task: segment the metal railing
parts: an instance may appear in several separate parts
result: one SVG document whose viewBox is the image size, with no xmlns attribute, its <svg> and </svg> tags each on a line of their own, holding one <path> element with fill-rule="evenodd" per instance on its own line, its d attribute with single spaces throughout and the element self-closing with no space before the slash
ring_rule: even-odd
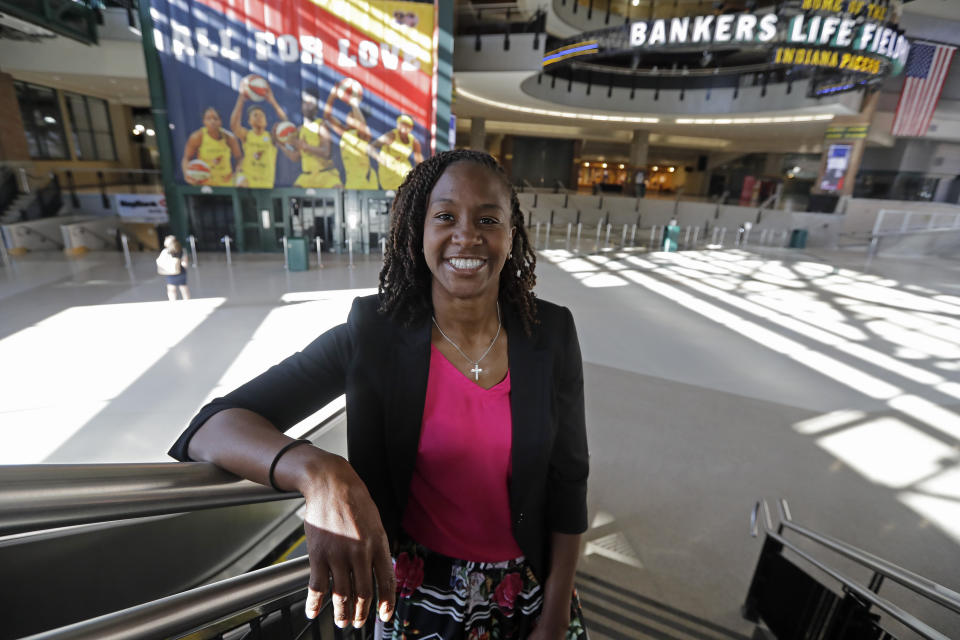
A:
<svg viewBox="0 0 960 640">
<path fill-rule="evenodd" d="M 778 555 L 783 549 L 787 549 L 840 584 L 845 593 L 854 595 L 866 610 L 873 606 L 912 631 L 929 640 L 949 640 L 949 637 L 938 631 L 912 614 L 878 594 L 884 579 L 890 579 L 929 601 L 955 613 L 960 613 L 960 594 L 921 576 L 838 539 L 819 533 L 795 523 L 786 500 L 781 499 L 777 502 L 781 521 L 775 529 L 765 500 L 757 501 L 751 514 L 750 532 L 753 537 L 757 537 L 761 530 L 767 535 L 757 572 L 759 573 L 765 555 Z M 822 547 L 839 554 L 874 573 L 869 584 L 865 586 L 841 573 L 784 537 L 785 530 L 789 530 L 804 537 Z M 756 573 L 744 609 L 745 617 L 757 616 L 752 599 L 757 581 Z M 830 616 L 825 614 L 817 620 L 822 630 L 828 626 Z"/>
<path fill-rule="evenodd" d="M 875 256 L 883 239 L 911 235 L 937 234 L 945 232 L 960 232 L 960 212 L 925 212 L 883 209 L 879 211 L 875 220 L 873 229 L 867 238 L 869 241 L 868 256 Z M 892 218 L 893 225 L 888 224 Z"/>
<path fill-rule="evenodd" d="M 280 493 L 258 484 L 238 478 L 208 463 L 140 463 L 132 464 L 97 464 L 0 466 L 0 536 L 8 540 L 53 529 L 239 505 L 245 505 L 300 497 L 299 493 Z M 29 637 L 35 639 L 120 639 L 172 637 L 208 629 L 195 637 L 217 637 L 226 630 L 247 626 L 255 633 L 265 619 L 280 611 L 287 627 L 293 629 L 288 607 L 304 592 L 309 575 L 308 559 L 304 557 L 271 566 Z M 326 605 L 318 619 L 309 625 L 315 626 L 313 637 L 318 637 L 320 625 L 333 634 L 332 614 Z M 345 410 L 341 408 L 310 433 L 317 438 L 344 417 Z"/>
</svg>

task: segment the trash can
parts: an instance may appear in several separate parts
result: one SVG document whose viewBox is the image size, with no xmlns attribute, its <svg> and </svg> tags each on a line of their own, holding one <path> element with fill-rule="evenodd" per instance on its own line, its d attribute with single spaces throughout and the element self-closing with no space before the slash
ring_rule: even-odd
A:
<svg viewBox="0 0 960 640">
<path fill-rule="evenodd" d="M 800 249 L 805 248 L 808 232 L 807 230 L 803 229 L 792 229 L 789 245 L 789 248 L 798 248 Z"/>
<path fill-rule="evenodd" d="M 307 239 L 303 237 L 293 237 L 287 239 L 287 267 L 289 271 L 303 271 L 308 270 L 308 248 Z"/>
<path fill-rule="evenodd" d="M 678 244 L 681 227 L 678 225 L 668 225 L 666 228 L 663 240 L 662 251 L 673 252 L 678 251 Z"/>
</svg>

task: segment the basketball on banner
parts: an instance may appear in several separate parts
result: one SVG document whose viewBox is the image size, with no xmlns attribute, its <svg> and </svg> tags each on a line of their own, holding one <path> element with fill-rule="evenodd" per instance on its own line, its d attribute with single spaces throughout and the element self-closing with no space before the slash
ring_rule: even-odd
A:
<svg viewBox="0 0 960 640">
<path fill-rule="evenodd" d="M 351 0 L 348 11 L 332 0 L 264 0 L 226 5 L 212 0 L 151 0 L 151 10 L 167 95 L 171 143 L 179 159 L 177 179 L 196 187 L 395 189 L 413 167 L 435 148 L 436 86 L 433 75 L 437 55 L 434 40 L 434 4 L 401 0 Z"/>
<path fill-rule="evenodd" d="M 206 183 L 211 178 L 211 170 L 208 164 L 202 160 L 198 159 L 192 159 L 187 165 L 187 175 L 194 181 L 200 184 Z"/>
<path fill-rule="evenodd" d="M 259 102 L 266 98 L 268 93 L 270 93 L 270 85 L 261 77 L 255 74 L 251 74 L 240 81 L 240 91 L 250 99 L 255 102 Z"/>
<path fill-rule="evenodd" d="M 337 93 L 338 99 L 348 104 L 352 107 L 358 106 L 362 100 L 363 92 L 362 86 L 356 80 L 347 79 L 340 87 Z"/>
<path fill-rule="evenodd" d="M 292 122 L 284 121 L 277 124 L 275 128 L 275 136 L 282 144 L 291 144 L 296 140 L 297 132 L 297 127 Z"/>
</svg>

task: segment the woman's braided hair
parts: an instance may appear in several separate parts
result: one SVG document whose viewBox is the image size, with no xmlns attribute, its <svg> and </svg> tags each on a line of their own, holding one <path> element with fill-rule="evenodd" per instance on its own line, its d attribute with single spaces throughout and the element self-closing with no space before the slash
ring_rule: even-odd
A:
<svg viewBox="0 0 960 640">
<path fill-rule="evenodd" d="M 512 305 L 520 315 L 525 333 L 530 336 L 537 324 L 536 309 L 532 290 L 536 282 L 535 271 L 536 257 L 526 234 L 517 196 L 504 171 L 493 157 L 486 153 L 474 150 L 458 149 L 439 153 L 414 166 L 398 189 L 391 208 L 392 218 L 390 237 L 379 279 L 380 312 L 405 325 L 411 325 L 426 321 L 432 312 L 432 275 L 427 266 L 423 253 L 423 233 L 429 196 L 437 181 L 449 166 L 458 162 L 473 162 L 489 169 L 499 177 L 510 193 L 511 213 L 511 225 L 516 229 L 510 254 L 500 275 L 499 296 L 501 303 Z"/>
</svg>

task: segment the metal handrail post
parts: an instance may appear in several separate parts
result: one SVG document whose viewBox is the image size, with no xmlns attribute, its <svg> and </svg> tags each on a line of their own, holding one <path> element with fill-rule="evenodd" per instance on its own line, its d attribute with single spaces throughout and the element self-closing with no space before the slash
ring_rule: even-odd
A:
<svg viewBox="0 0 960 640">
<path fill-rule="evenodd" d="M 576 253 L 580 253 L 581 240 L 582 228 L 582 222 L 578 222 L 577 224 Z"/>
<path fill-rule="evenodd" d="M 348 245 L 348 256 L 349 260 L 348 264 L 348 268 L 354 268 L 355 266 L 353 260 L 353 246 L 352 239 L 348 239 L 347 243 Z"/>
<path fill-rule="evenodd" d="M 128 238 L 126 234 L 122 232 L 121 237 L 121 243 L 124 256 L 125 266 L 128 270 L 132 269 L 132 264 L 130 255 Z"/>
<path fill-rule="evenodd" d="M 550 239 L 551 227 L 551 223 L 552 222 L 548 221 L 545 228 L 544 249 L 547 250 L 551 247 L 549 245 Z"/>
<path fill-rule="evenodd" d="M 602 222 L 598 222 L 597 229 L 597 233 L 595 245 L 594 252 L 599 252 L 600 248 L 600 241 L 602 230 Z"/>
<path fill-rule="evenodd" d="M 188 238 L 191 250 L 191 255 L 193 262 L 193 267 L 196 268 L 198 267 L 198 263 L 196 245 L 196 241 L 195 236 L 191 234 Z"/>
<path fill-rule="evenodd" d="M 221 243 L 225 244 L 227 263 L 228 267 L 232 267 L 231 246 L 231 239 L 228 234 L 221 238 Z"/>
<path fill-rule="evenodd" d="M 284 265 L 284 269 L 288 271 L 288 247 L 287 238 L 285 234 L 281 239 L 283 249 Z"/>
<path fill-rule="evenodd" d="M 0 233 L 0 260 L 5 266 L 9 266 L 12 264 L 6 247 L 4 238 L 1 231 Z"/>
<path fill-rule="evenodd" d="M 317 257 L 318 267 L 320 269 L 324 268 L 324 265 L 322 263 L 322 250 L 321 252 L 322 239 L 318 235 L 315 239 Z"/>
<path fill-rule="evenodd" d="M 568 222 L 567 227 L 566 239 L 566 243 L 565 248 L 569 253 L 571 246 L 572 224 Z"/>
</svg>

